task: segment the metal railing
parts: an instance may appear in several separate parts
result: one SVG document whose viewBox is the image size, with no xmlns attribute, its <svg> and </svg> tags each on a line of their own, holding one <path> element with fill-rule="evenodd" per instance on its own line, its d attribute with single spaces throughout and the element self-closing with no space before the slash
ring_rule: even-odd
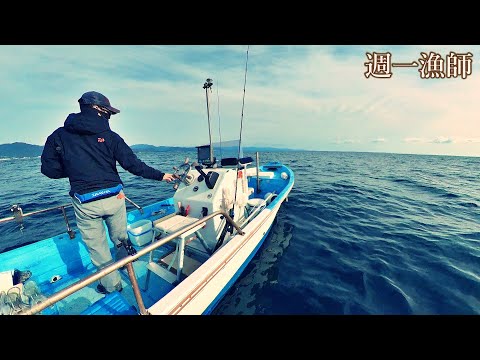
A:
<svg viewBox="0 0 480 360">
<path fill-rule="evenodd" d="M 64 204 L 66 205 L 61 205 L 36 211 L 31 212 L 27 213 L 23 213 L 21 207 L 17 205 L 13 205 L 11 209 L 17 216 L 5 217 L 7 218 L 0 219 L 0 223 L 6 222 L 14 220 L 21 221 L 24 217 L 28 217 L 34 215 L 50 211 L 59 209 L 63 212 L 66 207 L 72 206 L 72 204 Z"/>
<path fill-rule="evenodd" d="M 151 244 L 140 250 L 134 255 L 128 256 L 86 277 L 50 296 L 40 303 L 35 305 L 29 309 L 26 309 L 18 313 L 18 315 L 33 315 L 53 305 L 61 300 L 78 291 L 99 279 L 112 272 L 126 266 L 140 314 L 145 315 L 149 314 L 145 307 L 135 273 L 132 262 L 165 244 L 173 240 L 185 232 L 207 221 L 216 216 L 220 215 L 224 216 L 226 220 L 232 224 L 237 231 L 237 234 L 244 235 L 244 233 L 238 224 L 223 210 L 218 210 L 206 216 L 174 233 L 171 234 Z"/>
<path fill-rule="evenodd" d="M 15 204 L 9 209 L 13 212 L 13 216 L 0 219 L 0 224 L 14 220 L 20 224 L 20 228 L 22 231 L 24 227 L 23 222 L 23 218 L 42 213 L 55 210 L 61 210 L 67 229 L 67 232 L 71 240 L 75 238 L 75 232 L 71 229 L 66 213 L 65 208 L 74 205 L 70 203 L 71 204 L 66 204 L 48 208 L 40 210 L 27 213 L 23 213 L 23 209 L 17 204 Z M 144 209 L 140 206 L 127 197 L 125 195 L 125 200 L 132 204 L 138 211 L 139 209 L 140 214 L 144 214 Z"/>
</svg>

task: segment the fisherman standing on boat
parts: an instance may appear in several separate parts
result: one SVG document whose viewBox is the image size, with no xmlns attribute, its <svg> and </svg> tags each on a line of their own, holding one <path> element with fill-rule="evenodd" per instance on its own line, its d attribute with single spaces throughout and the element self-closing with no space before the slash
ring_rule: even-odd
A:
<svg viewBox="0 0 480 360">
<path fill-rule="evenodd" d="M 134 250 L 128 238 L 127 231 L 126 208 L 122 182 L 116 168 L 117 161 L 124 170 L 147 179 L 170 182 L 175 178 L 172 174 L 162 172 L 147 165 L 139 159 L 121 137 L 110 129 L 109 122 L 111 115 L 119 114 L 120 110 L 112 107 L 108 98 L 99 92 L 90 91 L 83 94 L 79 100 L 81 112 L 69 114 L 63 126 L 54 131 L 47 139 L 41 157 L 41 172 L 49 178 L 56 179 L 68 177 L 71 188 L 69 194 L 71 196 L 78 228 L 87 247 L 93 264 L 99 269 L 111 264 L 113 260 L 107 239 L 103 221 L 105 220 L 109 235 L 115 246 L 117 261 L 128 255 L 127 250 Z M 99 279 L 97 291 L 104 294 L 122 290 L 121 277 L 117 270 Z"/>
</svg>

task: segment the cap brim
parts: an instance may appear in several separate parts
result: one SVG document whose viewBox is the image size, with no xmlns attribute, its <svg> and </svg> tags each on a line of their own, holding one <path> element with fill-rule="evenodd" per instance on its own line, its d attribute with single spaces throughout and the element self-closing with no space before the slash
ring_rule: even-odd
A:
<svg viewBox="0 0 480 360">
<path fill-rule="evenodd" d="M 116 114 L 120 113 L 120 110 L 110 106 L 105 106 L 105 108 L 107 108 L 112 114 Z"/>
</svg>

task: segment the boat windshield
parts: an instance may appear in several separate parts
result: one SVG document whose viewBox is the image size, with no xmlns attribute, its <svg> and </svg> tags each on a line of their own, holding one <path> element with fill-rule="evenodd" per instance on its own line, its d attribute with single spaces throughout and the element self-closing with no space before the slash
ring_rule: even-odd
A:
<svg viewBox="0 0 480 360">
<path fill-rule="evenodd" d="M 210 157 L 213 153 L 214 160 L 218 163 L 220 163 L 222 159 L 231 158 L 243 158 L 243 149 L 240 145 L 240 152 L 239 149 L 240 140 L 230 140 L 227 141 L 212 143 L 212 154 L 210 152 L 210 145 L 205 145 L 197 146 L 197 151 L 198 163 L 205 164 L 210 164 Z"/>
</svg>

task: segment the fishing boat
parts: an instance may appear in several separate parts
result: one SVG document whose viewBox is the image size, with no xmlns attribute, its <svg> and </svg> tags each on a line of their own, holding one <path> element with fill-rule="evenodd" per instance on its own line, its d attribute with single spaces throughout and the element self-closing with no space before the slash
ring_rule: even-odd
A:
<svg viewBox="0 0 480 360">
<path fill-rule="evenodd" d="M 215 158 L 214 145 L 210 136 L 209 144 L 197 146 L 197 160 L 192 162 L 188 159 L 174 167 L 176 178 L 173 183 L 175 191 L 172 197 L 164 199 L 153 198 L 150 204 L 142 207 L 126 198 L 136 208 L 127 213 L 128 236 L 134 249 L 129 255 L 101 269 L 95 267 L 77 229 L 70 226 L 65 211 L 70 204 L 25 213 L 19 205 L 12 205 L 13 216 L 0 220 L 0 222 L 15 221 L 22 224 L 30 216 L 49 211 L 61 211 L 66 224 L 66 231 L 55 236 L 9 250 L 0 254 L 0 313 L 5 314 L 34 315 L 193 315 L 210 314 L 239 277 L 247 265 L 261 248 L 272 227 L 283 202 L 287 201 L 294 182 L 294 173 L 287 165 L 277 162 L 267 162 L 261 166 L 259 153 L 255 152 L 255 158 L 242 156 L 240 137 L 238 156 Z M 97 280 L 116 269 L 121 271 L 123 290 L 101 295 L 95 289 Z M 213 82 L 208 78 L 203 87 L 206 93 L 209 130 L 210 122 L 208 94 Z M 110 240 L 112 255 L 114 245 Z"/>
</svg>

